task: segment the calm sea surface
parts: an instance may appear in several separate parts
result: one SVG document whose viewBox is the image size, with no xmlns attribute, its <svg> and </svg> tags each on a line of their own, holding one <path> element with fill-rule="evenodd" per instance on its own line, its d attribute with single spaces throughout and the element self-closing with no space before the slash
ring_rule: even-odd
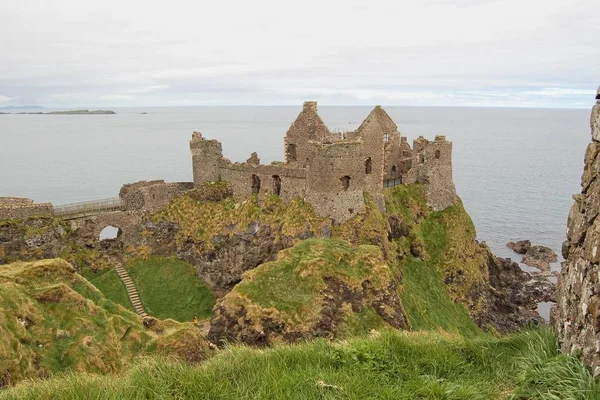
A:
<svg viewBox="0 0 600 400">
<path fill-rule="evenodd" d="M 245 161 L 252 151 L 257 151 L 263 163 L 283 159 L 283 135 L 302 107 L 185 107 L 175 108 L 114 109 L 118 115 L 61 116 L 39 115 L 0 115 L 0 196 L 28 197 L 40 202 L 60 204 L 117 196 L 122 184 L 141 180 L 192 181 L 192 172 L 188 142 L 194 129 L 223 142 L 224 155 L 234 161 Z M 505 245 L 507 241 L 527 238 L 536 244 L 547 245 L 559 253 L 564 238 L 568 211 L 573 201 L 571 195 L 580 191 L 584 152 L 590 136 L 589 110 L 393 107 L 384 107 L 410 142 L 421 134 L 432 140 L 435 134 L 444 134 L 453 142 L 454 176 L 458 192 L 475 223 L 480 240 L 485 240 L 497 255 L 517 258 Z M 318 110 L 330 129 L 354 130 L 370 111 L 371 107 L 334 107 L 320 106 Z"/>
</svg>

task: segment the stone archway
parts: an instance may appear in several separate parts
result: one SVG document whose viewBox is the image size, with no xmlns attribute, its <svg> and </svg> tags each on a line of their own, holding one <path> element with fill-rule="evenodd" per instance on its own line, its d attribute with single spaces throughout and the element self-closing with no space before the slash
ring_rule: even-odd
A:
<svg viewBox="0 0 600 400">
<path fill-rule="evenodd" d="M 112 225 L 108 225 L 102 229 L 97 239 L 101 241 L 106 240 L 113 240 L 117 239 L 121 236 L 122 232 L 121 228 L 116 227 Z"/>
</svg>

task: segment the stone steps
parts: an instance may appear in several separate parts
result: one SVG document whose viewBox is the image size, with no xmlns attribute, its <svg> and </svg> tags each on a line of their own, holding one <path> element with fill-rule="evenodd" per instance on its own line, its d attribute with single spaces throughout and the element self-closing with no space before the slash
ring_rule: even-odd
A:
<svg viewBox="0 0 600 400">
<path fill-rule="evenodd" d="M 132 305 L 136 313 L 142 317 L 146 317 L 148 315 L 144 308 L 140 298 L 136 287 L 129 275 L 125 269 L 120 263 L 114 266 L 117 274 L 124 284 L 129 298 Z"/>
</svg>

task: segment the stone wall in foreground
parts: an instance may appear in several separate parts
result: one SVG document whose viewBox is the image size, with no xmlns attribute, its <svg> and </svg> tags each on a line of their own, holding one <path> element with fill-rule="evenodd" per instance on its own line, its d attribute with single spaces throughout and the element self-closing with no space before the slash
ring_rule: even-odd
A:
<svg viewBox="0 0 600 400">
<path fill-rule="evenodd" d="M 557 286 L 557 302 L 552 311 L 552 323 L 556 326 L 563 351 L 572 354 L 580 354 L 586 364 L 592 367 L 595 376 L 600 376 L 600 218 L 598 218 L 600 211 L 600 99 L 598 99 L 591 113 L 591 125 L 592 137 L 585 154 L 584 169 L 581 182 L 582 188 L 581 193 L 573 196 L 575 201 L 569 213 L 567 225 L 567 239 L 563 244 L 562 252 L 565 259 Z M 600 88 L 596 97 L 600 97 Z"/>
</svg>

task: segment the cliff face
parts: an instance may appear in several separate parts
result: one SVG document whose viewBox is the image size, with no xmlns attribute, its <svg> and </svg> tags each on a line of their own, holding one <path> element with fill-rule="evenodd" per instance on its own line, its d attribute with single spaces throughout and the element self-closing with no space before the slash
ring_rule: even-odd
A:
<svg viewBox="0 0 600 400">
<path fill-rule="evenodd" d="M 567 239 L 563 244 L 562 253 L 566 260 L 558 280 L 557 293 L 557 302 L 552 313 L 552 321 L 557 328 L 563 352 L 581 354 L 585 363 L 593 367 L 595 376 L 600 374 L 600 263 L 600 219 L 597 218 L 600 211 L 600 90 L 599 87 L 596 103 L 592 110 L 590 123 L 592 139 L 586 150 L 581 184 L 582 188 L 581 194 L 574 195 L 574 203 L 568 216 Z"/>
</svg>

